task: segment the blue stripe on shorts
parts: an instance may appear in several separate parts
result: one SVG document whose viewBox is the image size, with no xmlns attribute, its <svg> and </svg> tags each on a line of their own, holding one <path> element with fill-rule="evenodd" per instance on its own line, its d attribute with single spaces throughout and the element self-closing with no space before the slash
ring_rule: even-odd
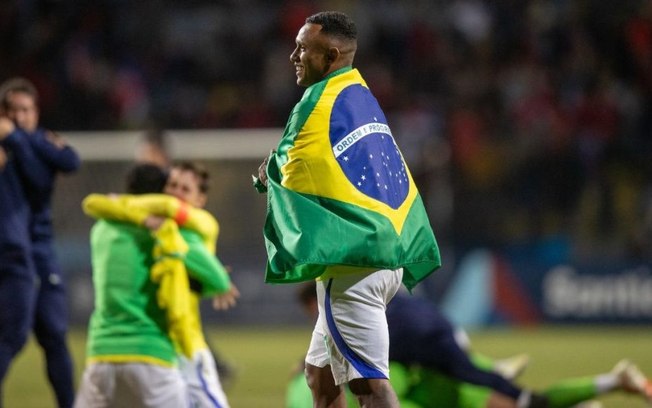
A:
<svg viewBox="0 0 652 408">
<path fill-rule="evenodd" d="M 222 408 L 222 407 L 219 403 L 216 397 L 211 394 L 205 379 L 204 378 L 202 374 L 203 363 L 201 361 L 197 366 L 197 374 L 199 379 L 200 379 L 202 386 L 202 388 L 208 398 L 211 402 L 212 406 L 216 408 Z"/>
<path fill-rule="evenodd" d="M 333 279 L 331 278 L 328 283 L 325 295 L 325 303 L 324 307 L 326 315 L 326 320 L 332 337 L 339 351 L 344 357 L 364 378 L 371 379 L 387 379 L 383 372 L 365 361 L 350 348 L 345 342 L 338 330 L 334 320 L 331 307 L 330 296 L 331 287 Z"/>
</svg>

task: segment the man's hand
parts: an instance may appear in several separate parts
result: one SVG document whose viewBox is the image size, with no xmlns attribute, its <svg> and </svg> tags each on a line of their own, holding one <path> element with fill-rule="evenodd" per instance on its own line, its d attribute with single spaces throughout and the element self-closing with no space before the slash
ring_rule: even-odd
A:
<svg viewBox="0 0 652 408">
<path fill-rule="evenodd" d="M 7 154 L 5 150 L 5 149 L 0 146 L 0 171 L 2 171 L 6 164 L 8 160 Z"/>
<path fill-rule="evenodd" d="M 260 165 L 258 169 L 258 179 L 263 186 L 267 187 L 267 176 L 266 169 L 269 158 L 269 156 L 267 156 Z"/>
<path fill-rule="evenodd" d="M 263 160 L 258 169 L 258 176 L 252 175 L 252 179 L 254 188 L 260 193 L 267 193 L 268 176 L 266 170 L 267 165 L 270 157 L 276 150 L 272 149 L 269 156 L 268 156 Z"/>
<path fill-rule="evenodd" d="M 236 305 L 236 299 L 240 297 L 240 293 L 236 286 L 231 281 L 231 286 L 229 291 L 223 294 L 213 297 L 213 308 L 217 310 L 226 310 Z"/>
<path fill-rule="evenodd" d="M 165 217 L 154 215 L 150 215 L 143 221 L 143 226 L 149 229 L 149 230 L 154 231 L 158 230 L 166 219 Z"/>
<path fill-rule="evenodd" d="M 60 135 L 48 129 L 45 133 L 46 140 L 47 140 L 54 145 L 59 149 L 63 149 L 66 146 L 66 142 L 64 138 Z"/>
<path fill-rule="evenodd" d="M 5 117 L 0 117 L 0 141 L 4 140 L 5 138 L 15 130 L 15 126 L 13 122 L 9 119 Z"/>
</svg>

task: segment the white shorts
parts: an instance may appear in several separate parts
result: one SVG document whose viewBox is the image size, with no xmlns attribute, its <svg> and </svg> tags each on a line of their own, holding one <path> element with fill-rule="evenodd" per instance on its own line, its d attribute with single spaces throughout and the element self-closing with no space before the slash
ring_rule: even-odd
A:
<svg viewBox="0 0 652 408">
<path fill-rule="evenodd" d="M 85 368 L 74 406 L 76 408 L 132 407 L 155 408 L 172 408 L 189 407 L 189 401 L 185 384 L 178 369 L 150 364 L 138 363 L 94 363 Z"/>
<path fill-rule="evenodd" d="M 318 367 L 324 367 L 330 364 L 336 384 L 340 385 L 357 378 L 382 379 L 389 379 L 389 336 L 386 315 L 386 306 L 400 288 L 403 272 L 402 268 L 397 270 L 382 270 L 365 274 L 351 274 L 316 282 L 319 311 L 319 316 L 315 326 L 305 363 Z"/>
<path fill-rule="evenodd" d="M 208 348 L 196 352 L 192 360 L 188 359 L 183 356 L 179 356 L 179 368 L 183 378 L 186 382 L 191 402 L 191 407 L 196 408 L 228 408 L 229 406 L 226 396 L 221 385 L 213 356 Z"/>
</svg>

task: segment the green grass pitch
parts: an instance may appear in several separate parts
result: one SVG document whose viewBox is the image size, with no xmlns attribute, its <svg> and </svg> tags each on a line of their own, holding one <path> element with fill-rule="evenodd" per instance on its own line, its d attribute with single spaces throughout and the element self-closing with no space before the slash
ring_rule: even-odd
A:
<svg viewBox="0 0 652 408">
<path fill-rule="evenodd" d="M 470 332 L 473 348 L 489 356 L 500 358 L 523 352 L 529 353 L 532 359 L 530 365 L 518 381 L 523 385 L 539 389 L 561 378 L 587 375 L 608 371 L 619 359 L 626 357 L 637 363 L 645 373 L 652 376 L 652 327 L 629 327 L 539 326 L 531 328 L 504 328 L 479 330 Z M 210 327 L 208 338 L 221 354 L 236 370 L 236 379 L 226 389 L 232 408 L 284 407 L 285 386 L 290 372 L 300 360 L 308 345 L 310 330 L 308 326 L 287 328 L 226 326 L 221 328 Z M 41 352 L 32 339 L 10 369 L 4 388 L 5 408 L 48 408 L 55 407 L 50 389 L 46 382 Z M 70 331 L 69 342 L 73 351 L 77 381 L 83 369 L 84 359 L 85 330 L 81 328 Z M 647 406 L 639 397 L 625 394 L 615 394 L 601 398 L 605 407 L 622 408 L 641 408 Z"/>
</svg>

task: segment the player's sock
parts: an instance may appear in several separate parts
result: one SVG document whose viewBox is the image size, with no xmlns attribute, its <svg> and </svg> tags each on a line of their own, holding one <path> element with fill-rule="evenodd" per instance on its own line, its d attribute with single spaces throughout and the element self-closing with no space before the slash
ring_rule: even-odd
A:
<svg viewBox="0 0 652 408">
<path fill-rule="evenodd" d="M 582 377 L 560 381 L 547 388 L 543 393 L 548 399 L 550 408 L 565 408 L 570 407 L 581 402 L 589 400 L 598 395 L 598 391 L 594 377 Z"/>
<path fill-rule="evenodd" d="M 573 406 L 572 408 L 604 408 L 604 406 L 600 401 L 596 400 L 589 400 Z"/>
<path fill-rule="evenodd" d="M 512 380 L 519 376 L 526 368 L 529 363 L 530 357 L 526 354 L 520 354 L 502 359 L 493 359 L 477 352 L 470 352 L 470 359 L 475 366 L 486 371 L 493 371 L 510 380 Z"/>
<path fill-rule="evenodd" d="M 493 369 L 504 377 L 508 379 L 512 380 L 519 376 L 525 369 L 529 363 L 530 357 L 526 354 L 519 354 L 514 356 L 499 360 L 495 360 Z"/>
<path fill-rule="evenodd" d="M 495 364 L 494 360 L 480 353 L 474 351 L 469 353 L 469 357 L 474 366 L 481 369 L 488 371 L 494 371 L 494 364 Z"/>
</svg>

